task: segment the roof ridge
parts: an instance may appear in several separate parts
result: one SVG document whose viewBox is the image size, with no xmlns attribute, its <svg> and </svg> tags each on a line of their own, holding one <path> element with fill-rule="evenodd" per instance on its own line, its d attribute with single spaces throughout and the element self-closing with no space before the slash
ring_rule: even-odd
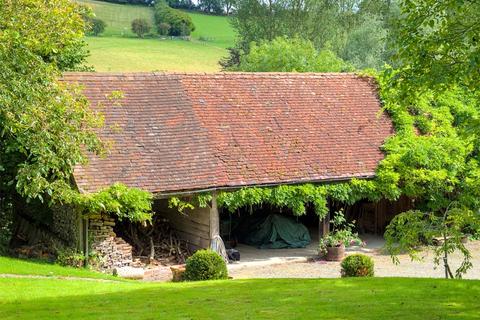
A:
<svg viewBox="0 0 480 320">
<path fill-rule="evenodd" d="M 352 72 L 307 72 L 303 73 L 293 72 L 215 72 L 211 73 L 203 72 L 66 72 L 62 74 L 69 77 L 77 75 L 80 76 L 91 76 L 95 77 L 110 76 L 149 76 L 147 75 L 156 76 L 162 75 L 171 76 L 176 76 L 180 75 L 191 76 L 241 76 L 273 77 L 274 76 L 279 77 L 326 77 L 339 76 L 341 77 L 346 76 L 353 77 L 351 76 L 363 77 L 364 75 L 358 73 Z"/>
</svg>

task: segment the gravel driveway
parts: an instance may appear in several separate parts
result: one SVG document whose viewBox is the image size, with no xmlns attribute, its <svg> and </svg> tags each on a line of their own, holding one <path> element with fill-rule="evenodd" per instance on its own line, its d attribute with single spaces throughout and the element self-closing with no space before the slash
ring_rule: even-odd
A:
<svg viewBox="0 0 480 320">
<path fill-rule="evenodd" d="M 270 263 L 260 262 L 248 262 L 229 265 L 229 275 L 236 279 L 247 278 L 329 278 L 340 276 L 340 262 L 314 261 L 309 263 L 306 258 L 292 258 L 283 260 L 279 259 L 275 262 Z M 407 254 L 399 256 L 400 264 L 398 265 L 393 264 L 390 256 L 383 254 L 381 249 L 376 249 L 364 253 L 372 257 L 375 263 L 375 276 L 384 277 L 444 277 L 444 271 L 442 266 L 434 270 L 433 259 L 431 252 L 423 252 L 424 260 L 420 262 L 416 261 L 411 261 Z M 473 256 L 472 261 L 473 267 L 464 278 L 475 279 L 480 279 L 480 241 L 473 241 L 466 244 Z M 461 260 L 460 255 L 456 254 L 450 258 L 452 270 L 452 272 Z"/>
</svg>

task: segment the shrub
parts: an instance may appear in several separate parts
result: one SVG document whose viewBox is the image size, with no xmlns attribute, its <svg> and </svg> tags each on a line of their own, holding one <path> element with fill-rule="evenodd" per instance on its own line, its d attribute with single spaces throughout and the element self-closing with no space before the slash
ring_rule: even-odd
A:
<svg viewBox="0 0 480 320">
<path fill-rule="evenodd" d="M 237 71 L 274 72 L 341 72 L 350 71 L 352 68 L 327 47 L 319 51 L 315 47 L 311 41 L 298 38 L 278 37 L 270 41 L 263 41 L 258 44 L 252 43 L 249 52 L 241 57 L 240 64 Z"/>
<path fill-rule="evenodd" d="M 161 23 L 157 25 L 157 30 L 160 35 L 168 35 L 171 28 L 171 26 L 167 23 Z"/>
<path fill-rule="evenodd" d="M 160 1 L 155 7 L 155 21 L 157 28 L 158 33 L 162 35 L 164 31 L 161 25 L 164 24 L 168 24 L 170 27 L 167 35 L 174 36 L 187 36 L 196 29 L 191 18 L 187 13 L 171 8 L 164 2 Z"/>
<path fill-rule="evenodd" d="M 369 257 L 365 255 L 361 254 L 355 254 L 347 256 L 342 262 L 341 265 L 341 273 L 342 277 L 370 277 L 374 276 L 374 264 L 373 260 Z"/>
<path fill-rule="evenodd" d="M 87 33 L 90 35 L 97 36 L 104 32 L 106 25 L 106 24 L 103 20 L 96 18 L 88 18 L 86 22 L 89 24 L 89 30 Z"/>
<path fill-rule="evenodd" d="M 199 250 L 186 260 L 185 280 L 191 281 L 208 280 L 223 279 L 227 279 L 228 275 L 226 264 L 224 260 L 215 252 L 211 250 Z"/>
<path fill-rule="evenodd" d="M 132 21 L 131 28 L 132 32 L 134 32 L 138 37 L 143 38 L 145 34 L 146 34 L 150 31 L 151 27 L 149 23 L 144 19 L 140 18 L 139 18 Z"/>
<path fill-rule="evenodd" d="M 85 255 L 82 253 L 72 249 L 66 249 L 58 252 L 56 263 L 63 266 L 67 266 L 80 268 L 80 267 L 84 266 L 85 260 Z"/>
</svg>

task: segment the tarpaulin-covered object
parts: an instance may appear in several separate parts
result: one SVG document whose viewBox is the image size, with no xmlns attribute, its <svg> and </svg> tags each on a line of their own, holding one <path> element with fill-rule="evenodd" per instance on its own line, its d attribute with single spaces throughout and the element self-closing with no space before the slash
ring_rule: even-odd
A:
<svg viewBox="0 0 480 320">
<path fill-rule="evenodd" d="M 302 224 L 288 217 L 276 214 L 271 214 L 261 219 L 259 219 L 254 223 L 250 222 L 248 230 L 247 229 L 242 238 L 244 243 L 263 249 L 290 248 L 305 248 L 311 241 L 308 229 Z"/>
</svg>

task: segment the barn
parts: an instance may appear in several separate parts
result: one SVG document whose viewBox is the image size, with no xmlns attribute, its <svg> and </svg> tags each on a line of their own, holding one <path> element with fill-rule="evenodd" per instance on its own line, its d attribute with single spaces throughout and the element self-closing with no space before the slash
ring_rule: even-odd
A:
<svg viewBox="0 0 480 320">
<path fill-rule="evenodd" d="M 369 77 L 348 73 L 219 73 L 215 74 L 121 73 L 66 73 L 63 80 L 79 84 L 94 110 L 105 116 L 105 126 L 99 133 L 104 140 L 112 142 L 107 157 L 90 156 L 89 165 L 77 167 L 74 175 L 75 183 L 81 192 L 94 192 L 117 182 L 149 191 L 155 195 L 155 213 L 169 219 L 179 235 L 194 249 L 208 247 L 215 236 L 224 236 L 221 227 L 227 214 L 217 204 L 215 197 L 216 192 L 254 186 L 272 186 L 308 183 L 318 184 L 373 178 L 378 164 L 384 157 L 381 148 L 385 140 L 395 132 L 391 120 L 383 111 L 375 80 Z M 405 202 L 390 202 L 385 200 L 377 203 L 362 202 L 349 209 L 361 214 L 361 225 L 366 232 L 381 232 L 393 215 L 409 205 Z M 173 196 L 189 196 L 210 191 L 214 195 L 210 207 L 193 209 L 181 214 L 168 206 L 168 199 Z M 305 223 L 312 232 L 325 232 L 329 225 L 310 216 Z"/>
</svg>

